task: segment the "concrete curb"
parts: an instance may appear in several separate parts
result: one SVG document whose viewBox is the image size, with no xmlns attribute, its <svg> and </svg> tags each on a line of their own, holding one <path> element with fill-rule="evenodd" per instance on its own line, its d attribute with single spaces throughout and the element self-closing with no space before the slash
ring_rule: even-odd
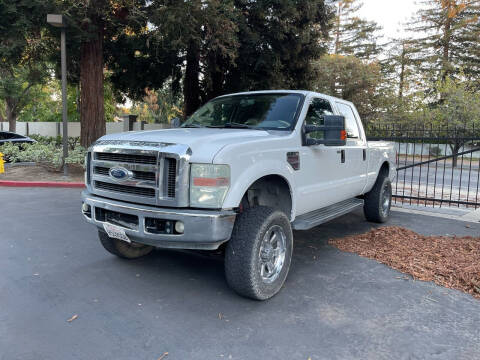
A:
<svg viewBox="0 0 480 360">
<path fill-rule="evenodd" d="M 404 213 L 421 215 L 447 219 L 452 220 L 456 220 L 466 222 L 471 222 L 476 223 L 480 222 L 480 214 L 479 210 L 470 212 L 464 215 L 459 215 L 461 216 L 451 214 L 439 213 L 427 210 L 417 210 L 409 208 L 396 207 L 392 206 L 391 210 Z"/>
<path fill-rule="evenodd" d="M 86 185 L 82 182 L 44 182 L 36 181 L 38 182 L 20 181 L 8 181 L 4 180 L 0 182 L 0 186 L 9 187 L 46 187 L 50 188 L 54 187 L 61 188 L 82 188 Z"/>
</svg>

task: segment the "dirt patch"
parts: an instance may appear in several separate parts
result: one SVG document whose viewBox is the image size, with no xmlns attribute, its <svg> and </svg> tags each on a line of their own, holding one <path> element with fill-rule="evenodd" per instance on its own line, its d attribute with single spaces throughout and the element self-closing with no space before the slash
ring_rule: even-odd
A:
<svg viewBox="0 0 480 360">
<path fill-rule="evenodd" d="M 53 172 L 41 166 L 34 165 L 32 166 L 6 166 L 4 174 L 0 174 L 0 180 L 21 181 L 47 181 L 70 182 L 84 182 L 84 176 L 83 169 L 75 167 L 69 168 L 69 175 L 66 179 L 61 172 Z"/>
<path fill-rule="evenodd" d="M 466 237 L 424 236 L 407 229 L 393 226 L 374 229 L 364 234 L 350 236 L 338 239 L 331 239 L 328 243 L 344 251 L 356 253 L 362 256 L 374 259 L 404 273 L 410 274 L 416 279 L 426 281 L 432 281 L 439 285 L 464 291 L 480 299 L 480 238 Z"/>
</svg>

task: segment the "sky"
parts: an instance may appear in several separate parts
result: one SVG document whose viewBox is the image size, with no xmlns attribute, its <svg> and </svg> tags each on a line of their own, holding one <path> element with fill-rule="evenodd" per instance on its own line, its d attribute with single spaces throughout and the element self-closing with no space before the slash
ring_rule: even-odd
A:
<svg viewBox="0 0 480 360">
<path fill-rule="evenodd" d="M 400 38 L 405 36 L 405 33 L 402 28 L 402 24 L 411 18 L 419 8 L 416 0 L 363 0 L 364 5 L 359 12 L 360 17 L 370 20 L 376 21 L 382 27 L 387 41 L 390 38 Z"/>
</svg>

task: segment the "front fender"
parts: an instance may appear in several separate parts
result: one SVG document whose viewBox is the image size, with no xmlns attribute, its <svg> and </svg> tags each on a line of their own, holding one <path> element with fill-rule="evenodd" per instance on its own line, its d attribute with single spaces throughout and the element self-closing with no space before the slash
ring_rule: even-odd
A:
<svg viewBox="0 0 480 360">
<path fill-rule="evenodd" d="M 238 207 L 245 193 L 254 182 L 263 177 L 270 175 L 275 175 L 283 177 L 288 184 L 290 190 L 290 194 L 292 202 L 292 211 L 290 215 L 292 222 L 295 217 L 296 201 L 295 187 L 293 174 L 294 170 L 285 162 L 277 161 L 262 161 L 260 162 L 252 162 L 247 168 L 238 168 L 234 167 L 231 169 L 232 173 L 232 179 L 235 179 L 230 188 L 224 201 L 223 208 L 225 209 L 229 209 Z"/>
</svg>

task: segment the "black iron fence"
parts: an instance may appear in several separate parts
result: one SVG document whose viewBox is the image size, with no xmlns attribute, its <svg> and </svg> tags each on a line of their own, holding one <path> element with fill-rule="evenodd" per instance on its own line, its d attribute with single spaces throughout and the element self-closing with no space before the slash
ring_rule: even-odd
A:
<svg viewBox="0 0 480 360">
<path fill-rule="evenodd" d="M 394 143 L 397 153 L 396 158 L 397 176 L 393 186 L 393 195 L 395 203 L 404 203 L 436 207 L 449 206 L 479 208 L 480 204 L 479 186 L 480 182 L 480 128 L 471 127 L 425 126 L 405 126 L 393 124 L 369 126 L 367 130 L 367 137 L 369 141 L 382 140 Z"/>
</svg>

